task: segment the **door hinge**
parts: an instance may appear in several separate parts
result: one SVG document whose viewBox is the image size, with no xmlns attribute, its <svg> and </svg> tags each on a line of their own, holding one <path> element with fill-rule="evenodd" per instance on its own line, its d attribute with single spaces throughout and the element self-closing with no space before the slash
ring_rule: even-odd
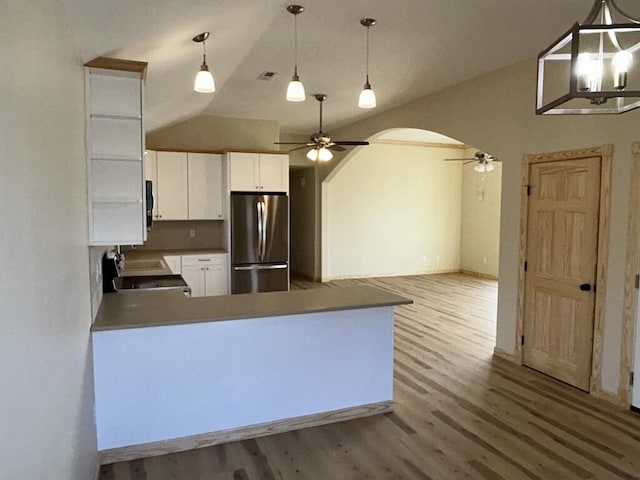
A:
<svg viewBox="0 0 640 480">
<path fill-rule="evenodd" d="M 528 269 L 528 263 L 526 260 L 524 263 L 524 271 L 526 272 Z"/>
<path fill-rule="evenodd" d="M 526 188 L 526 192 L 527 196 L 530 196 L 531 194 L 531 185 L 527 185 L 525 186 Z"/>
<path fill-rule="evenodd" d="M 636 274 L 635 279 L 635 287 L 636 289 L 640 289 L 640 274 Z"/>
<path fill-rule="evenodd" d="M 525 342 L 525 337 L 523 336 L 521 336 L 521 346 L 524 346 Z"/>
<path fill-rule="evenodd" d="M 596 293 L 597 291 L 597 284 L 594 283 L 593 286 L 593 292 Z"/>
<path fill-rule="evenodd" d="M 634 372 L 630 372 L 630 374 L 629 385 L 632 386 L 634 385 Z"/>
</svg>

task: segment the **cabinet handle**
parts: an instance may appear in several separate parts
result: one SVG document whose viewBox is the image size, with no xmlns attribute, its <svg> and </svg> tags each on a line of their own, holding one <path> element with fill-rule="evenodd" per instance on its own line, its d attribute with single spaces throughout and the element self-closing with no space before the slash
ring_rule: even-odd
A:
<svg viewBox="0 0 640 480">
<path fill-rule="evenodd" d="M 221 218 L 223 216 L 220 214 L 218 214 L 218 218 Z"/>
<path fill-rule="evenodd" d="M 209 262 L 212 260 L 210 259 L 198 259 L 199 262 Z"/>
</svg>

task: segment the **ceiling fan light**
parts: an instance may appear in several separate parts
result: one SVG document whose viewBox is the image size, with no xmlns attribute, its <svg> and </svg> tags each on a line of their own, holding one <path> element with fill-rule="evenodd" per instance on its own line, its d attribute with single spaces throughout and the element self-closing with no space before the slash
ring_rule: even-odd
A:
<svg viewBox="0 0 640 480">
<path fill-rule="evenodd" d="M 207 65 L 203 64 L 200 71 L 196 75 L 194 83 L 194 91 L 201 93 L 211 93 L 215 92 L 215 84 L 214 77 L 208 69 Z"/>
<path fill-rule="evenodd" d="M 474 171 L 481 173 L 484 173 L 486 170 L 485 166 L 483 163 L 479 163 L 475 166 L 474 167 Z"/>
<path fill-rule="evenodd" d="M 319 153 L 317 148 L 313 148 L 307 152 L 306 156 L 309 160 L 314 161 L 318 160 Z"/>
<path fill-rule="evenodd" d="M 366 83 L 363 89 L 360 94 L 359 99 L 358 106 L 361 108 L 376 108 L 376 96 L 369 83 Z"/>
<path fill-rule="evenodd" d="M 328 148 L 324 147 L 323 147 L 319 149 L 318 154 L 318 160 L 323 161 L 329 161 L 333 158 L 333 154 L 332 153 Z"/>
<path fill-rule="evenodd" d="M 490 172 L 494 170 L 495 168 L 495 166 L 490 163 L 487 163 L 485 166 L 485 170 L 486 172 Z"/>
<path fill-rule="evenodd" d="M 291 81 L 288 86 L 286 96 L 286 101 L 297 102 L 305 101 L 306 97 L 305 90 L 303 84 L 299 80 L 298 75 L 294 75 Z"/>
</svg>

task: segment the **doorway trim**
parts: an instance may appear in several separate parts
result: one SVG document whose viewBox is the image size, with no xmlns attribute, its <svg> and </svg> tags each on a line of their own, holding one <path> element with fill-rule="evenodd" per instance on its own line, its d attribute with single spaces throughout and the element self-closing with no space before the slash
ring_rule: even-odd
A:
<svg viewBox="0 0 640 480">
<path fill-rule="evenodd" d="M 634 356 L 634 345 L 638 300 L 638 292 L 635 285 L 640 261 L 640 209 L 633 207 L 640 204 L 640 141 L 632 144 L 632 161 L 629 206 L 627 245 L 622 332 L 621 337 L 622 341 L 620 362 L 619 401 L 626 408 L 631 405 L 631 396 L 630 375 L 633 368 Z"/>
<path fill-rule="evenodd" d="M 530 168 L 532 164 L 572 160 L 591 157 L 601 157 L 600 195 L 596 278 L 597 286 L 595 302 L 592 364 L 590 386 L 590 395 L 618 404 L 620 400 L 617 396 L 602 390 L 602 352 L 604 325 L 605 318 L 604 311 L 607 283 L 607 264 L 609 245 L 610 215 L 611 201 L 611 175 L 613 156 L 613 145 L 604 145 L 597 147 L 540 154 L 528 154 L 523 157 L 521 166 L 522 178 L 521 189 L 520 241 L 518 275 L 518 294 L 515 361 L 522 366 L 523 360 L 523 351 L 520 339 L 524 330 L 525 280 L 524 264 L 527 251 L 528 217 L 529 201 L 527 193 Z"/>
</svg>

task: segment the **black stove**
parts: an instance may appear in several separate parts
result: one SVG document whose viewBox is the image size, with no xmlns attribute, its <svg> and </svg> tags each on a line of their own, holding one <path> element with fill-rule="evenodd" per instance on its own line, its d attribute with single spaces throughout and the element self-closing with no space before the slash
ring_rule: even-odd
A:
<svg viewBox="0 0 640 480">
<path fill-rule="evenodd" d="M 161 291 L 176 290 L 181 291 L 190 297 L 191 290 L 181 275 L 169 274 L 167 275 L 133 276 L 117 277 L 114 281 L 114 285 L 117 291 L 159 290 Z"/>
</svg>

